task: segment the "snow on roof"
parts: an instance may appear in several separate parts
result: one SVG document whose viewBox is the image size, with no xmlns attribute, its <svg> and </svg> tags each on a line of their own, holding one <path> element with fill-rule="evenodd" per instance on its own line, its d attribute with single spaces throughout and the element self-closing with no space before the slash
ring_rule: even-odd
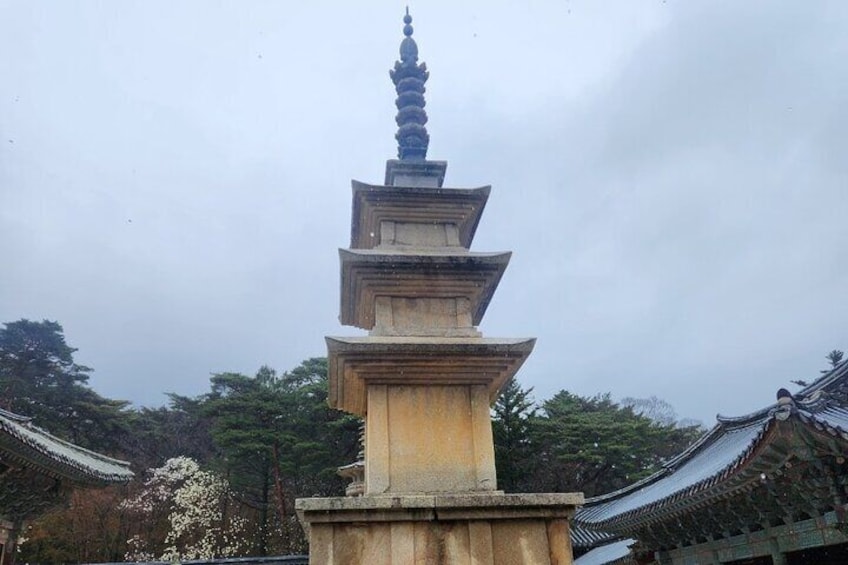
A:
<svg viewBox="0 0 848 565">
<path fill-rule="evenodd" d="M 629 546 L 637 542 L 633 539 L 624 539 L 600 546 L 588 552 L 575 560 L 573 565 L 603 565 L 615 562 L 626 557 L 630 554 Z"/>
<path fill-rule="evenodd" d="M 42 429 L 32 424 L 31 419 L 0 409 L 0 451 L 26 464 L 39 467 L 47 473 L 86 483 L 100 483 L 127 482 L 134 476 L 127 462 L 111 458 L 83 448 L 54 436 Z"/>
<path fill-rule="evenodd" d="M 845 401 L 848 390 L 848 362 L 844 362 L 796 394 L 791 405 L 775 404 L 743 416 L 732 418 L 718 416 L 716 425 L 690 447 L 666 463 L 661 470 L 646 478 L 625 488 L 586 500 L 586 504 L 575 516 L 576 524 L 589 530 L 602 529 L 619 519 L 659 508 L 717 484 L 748 460 L 775 421 L 796 418 L 804 424 L 848 441 L 848 406 Z"/>
</svg>

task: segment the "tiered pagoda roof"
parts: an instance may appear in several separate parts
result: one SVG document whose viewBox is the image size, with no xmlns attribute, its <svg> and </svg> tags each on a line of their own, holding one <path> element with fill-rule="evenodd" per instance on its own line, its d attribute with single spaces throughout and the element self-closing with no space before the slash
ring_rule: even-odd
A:
<svg viewBox="0 0 848 565">
<path fill-rule="evenodd" d="M 623 489 L 587 500 L 585 507 L 578 512 L 573 537 L 576 547 L 596 546 L 603 535 L 638 539 L 637 549 L 663 551 L 746 535 L 820 517 L 842 522 L 848 500 L 848 365 L 846 361 L 793 396 L 782 390 L 777 403 L 745 416 L 732 418 L 719 416 L 714 427 L 685 451 L 669 461 L 657 473 Z M 848 539 L 844 534 L 835 533 L 841 542 Z M 610 563 L 593 559 L 581 563 Z M 820 546 L 829 541 L 819 538 Z"/>
<path fill-rule="evenodd" d="M 429 137 L 426 128 L 424 85 L 429 75 L 425 63 L 418 63 L 418 48 L 412 36 L 412 18 L 406 11 L 399 59 L 389 73 L 397 91 L 398 158 L 386 162 L 385 186 L 352 181 L 351 247 L 340 250 L 340 323 L 370 331 L 368 337 L 327 337 L 331 406 L 362 416 L 367 414 L 367 385 L 484 385 L 490 402 L 494 402 L 502 386 L 513 376 L 533 349 L 535 339 L 485 339 L 477 328 L 509 263 L 511 252 L 474 252 L 470 248 L 492 187 L 464 188 L 443 187 L 447 162 L 426 159 Z"/>
<path fill-rule="evenodd" d="M 353 192 L 351 238 L 351 249 L 371 249 L 381 244 L 382 222 L 437 223 L 441 221 L 455 225 L 457 229 L 455 244 L 467 249 L 470 247 L 491 190 L 491 186 L 468 189 L 455 188 L 407 187 L 397 188 L 387 181 L 387 185 L 374 185 L 352 180 Z M 385 243 L 395 244 L 399 243 L 396 236 Z M 437 183 L 440 187 L 444 179 L 437 179 Z M 445 246 L 452 242 L 444 241 Z"/>
</svg>

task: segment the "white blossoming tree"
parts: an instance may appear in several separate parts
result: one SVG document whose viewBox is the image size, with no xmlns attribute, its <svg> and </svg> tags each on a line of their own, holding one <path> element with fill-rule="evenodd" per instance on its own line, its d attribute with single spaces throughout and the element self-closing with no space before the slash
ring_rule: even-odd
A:
<svg viewBox="0 0 848 565">
<path fill-rule="evenodd" d="M 150 525 L 146 531 L 136 533 L 128 542 L 129 550 L 125 558 L 129 561 L 142 561 L 156 559 L 166 561 L 219 558 L 240 555 L 246 548 L 246 521 L 233 511 L 235 503 L 227 481 L 213 472 L 202 470 L 195 460 L 185 457 L 168 459 L 163 466 L 149 471 L 150 475 L 139 494 L 123 503 L 124 507 L 139 514 L 143 523 Z M 151 525 L 163 518 L 167 527 L 163 540 L 162 531 Z"/>
</svg>

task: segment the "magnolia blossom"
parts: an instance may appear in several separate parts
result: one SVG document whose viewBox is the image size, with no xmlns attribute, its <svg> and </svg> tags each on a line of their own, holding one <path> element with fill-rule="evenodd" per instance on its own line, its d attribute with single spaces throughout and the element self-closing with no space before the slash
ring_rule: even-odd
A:
<svg viewBox="0 0 848 565">
<path fill-rule="evenodd" d="M 239 516 L 227 513 L 233 502 L 228 482 L 215 473 L 202 470 L 195 460 L 185 457 L 170 458 L 161 468 L 152 469 L 141 493 L 123 503 L 124 508 L 150 517 L 156 508 L 167 506 L 169 530 L 164 541 L 166 548 L 158 560 L 165 561 L 177 561 L 191 559 L 209 559 L 236 555 L 244 550 L 244 542 L 247 525 L 245 520 Z M 137 535 L 127 541 L 129 550 L 125 557 L 129 561 L 148 561 L 153 560 L 147 541 Z"/>
</svg>

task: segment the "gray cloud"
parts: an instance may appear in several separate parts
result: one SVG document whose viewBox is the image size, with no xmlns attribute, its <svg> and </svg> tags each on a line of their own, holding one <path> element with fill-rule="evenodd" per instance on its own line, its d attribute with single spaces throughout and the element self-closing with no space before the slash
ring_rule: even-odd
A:
<svg viewBox="0 0 848 565">
<path fill-rule="evenodd" d="M 423 61 L 431 68 L 428 97 L 432 158 L 449 160 L 450 186 L 495 185 L 474 249 L 516 252 L 481 329 L 491 336 L 536 335 L 540 342 L 520 378 L 543 398 L 564 387 L 583 394 L 610 391 L 615 397 L 660 395 L 683 415 L 709 420 L 716 411 L 735 414 L 759 407 L 792 378 L 814 376 L 831 347 L 846 347 L 846 255 L 848 198 L 845 7 L 843 3 L 569 2 L 516 7 L 499 3 L 411 6 Z M 350 177 L 377 183 L 385 160 L 393 156 L 393 94 L 387 75 L 400 39 L 400 9 L 391 3 L 370 7 L 324 4 L 296 7 L 267 3 L 213 7 L 205 3 L 18 3 L 0 8 L 0 133 L 0 251 L 5 259 L 0 285 L 0 319 L 49 318 L 61 321 L 80 358 L 97 369 L 91 383 L 103 394 L 156 405 L 166 390 L 196 395 L 205 389 L 210 371 L 254 371 L 262 362 L 286 369 L 307 356 L 323 354 L 323 335 L 357 333 L 338 325 L 338 248 L 349 238 Z"/>
</svg>

